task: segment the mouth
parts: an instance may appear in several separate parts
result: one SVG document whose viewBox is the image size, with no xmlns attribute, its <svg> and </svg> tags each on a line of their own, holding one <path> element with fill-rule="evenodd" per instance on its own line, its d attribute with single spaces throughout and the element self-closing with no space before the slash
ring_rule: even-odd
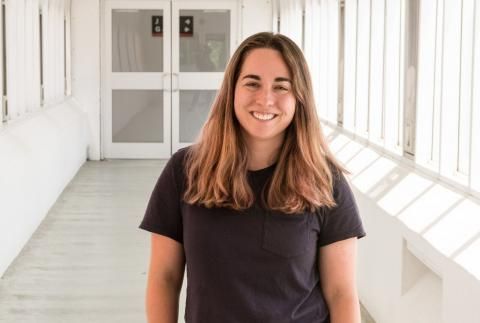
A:
<svg viewBox="0 0 480 323">
<path fill-rule="evenodd" d="M 255 111 L 250 112 L 250 113 L 255 119 L 263 121 L 268 121 L 273 119 L 278 116 L 277 114 L 269 113 L 263 113 Z"/>
</svg>

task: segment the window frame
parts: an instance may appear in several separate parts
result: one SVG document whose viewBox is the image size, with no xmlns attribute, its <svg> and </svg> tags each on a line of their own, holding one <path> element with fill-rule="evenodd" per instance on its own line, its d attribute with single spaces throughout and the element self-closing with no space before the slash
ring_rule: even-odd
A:
<svg viewBox="0 0 480 323">
<path fill-rule="evenodd" d="M 314 90 L 319 93 L 321 102 L 317 102 L 322 122 L 332 125 L 353 139 L 367 144 L 373 149 L 442 181 L 464 192 L 480 197 L 480 4 L 473 0 L 464 0 L 462 4 L 454 1 L 385 1 L 383 9 L 370 2 L 345 1 L 343 30 L 340 25 L 343 20 L 325 22 L 331 9 L 324 2 L 311 0 L 305 4 L 316 3 L 321 9 L 319 16 L 323 22 L 319 30 L 308 20 L 311 14 L 307 9 L 305 21 L 309 21 L 310 30 L 305 23 L 306 56 L 314 58 L 318 53 L 309 41 L 315 37 L 324 49 L 326 40 L 331 47 L 337 46 L 338 55 L 344 54 L 344 71 L 352 71 L 341 77 L 340 56 L 336 57 L 338 66 L 336 120 L 331 120 L 325 93 L 329 90 L 325 81 L 325 63 L 330 60 L 317 59 L 320 68 L 313 69 Z M 327 29 L 332 30 L 338 26 L 339 44 L 322 34 Z M 365 64 L 374 64 L 383 52 L 383 65 L 374 71 L 370 65 L 367 70 Z M 372 87 L 382 87 L 381 110 L 379 97 L 372 98 Z M 381 39 L 380 31 L 372 29 L 381 27 L 383 17 L 383 44 L 378 43 Z M 337 9 L 340 17 L 342 1 L 337 1 Z M 408 66 L 413 66 L 413 75 L 408 75 Z M 375 118 L 375 133 L 373 135 L 372 118 Z M 363 91 L 367 80 L 369 93 Z M 417 23 L 409 27 L 410 19 Z M 410 146 L 405 142 L 410 135 Z M 371 73 L 377 73 L 374 80 Z M 369 45 L 364 44 L 368 37 Z M 368 123 L 365 129 L 365 117 Z M 410 121 L 410 127 L 405 126 Z"/>
<path fill-rule="evenodd" d="M 45 104 L 45 83 L 44 62 L 45 64 L 44 55 L 44 15 L 42 6 L 40 4 L 38 13 L 39 21 L 39 27 L 38 31 L 39 35 L 39 55 L 38 59 L 39 59 L 40 92 L 40 105 L 42 108 Z"/>
<path fill-rule="evenodd" d="M 416 132 L 417 124 L 416 113 L 417 115 L 418 71 L 419 66 L 418 61 L 419 57 L 418 53 L 420 32 L 420 3 L 416 0 L 405 0 L 405 36 L 404 40 L 405 45 L 404 49 L 403 90 L 403 155 L 408 158 L 413 159 L 416 151 Z M 411 23 L 414 18 L 414 24 Z M 410 100 L 408 98 L 412 96 Z"/>
<path fill-rule="evenodd" d="M 1 75 L 0 82 L 0 87 L 2 91 L 1 100 L 1 109 L 0 120 L 2 124 L 8 122 L 8 112 L 7 79 L 7 48 L 6 25 L 6 1 L 2 0 L 0 8 L 0 35 L 1 39 L 0 44 L 0 50 L 2 58 L 0 62 L 0 71 Z"/>
<path fill-rule="evenodd" d="M 71 86 L 72 88 L 71 71 L 71 1 L 67 0 L 65 3 L 65 11 L 64 15 L 65 19 L 65 47 L 64 45 L 65 51 L 64 55 L 65 59 L 65 92 L 64 94 L 66 97 L 71 96 L 72 91 Z"/>
<path fill-rule="evenodd" d="M 459 102 L 457 155 L 456 170 L 458 176 L 470 176 L 471 147 L 472 137 L 471 138 L 472 124 L 471 119 L 473 111 L 472 101 L 473 95 L 473 83 L 474 77 L 473 73 L 474 45 L 475 23 L 475 0 L 463 0 L 462 6 L 461 27 L 461 50 L 460 57 L 461 61 L 460 66 L 460 98 Z"/>
<path fill-rule="evenodd" d="M 470 192 L 478 198 L 480 199 L 480 5 L 477 0 L 474 4 L 474 10 L 475 14 L 474 19 L 473 44 L 472 71 L 473 76 L 472 85 L 472 109 L 471 114 L 470 137 L 471 138 L 470 145 L 469 184 Z"/>
</svg>

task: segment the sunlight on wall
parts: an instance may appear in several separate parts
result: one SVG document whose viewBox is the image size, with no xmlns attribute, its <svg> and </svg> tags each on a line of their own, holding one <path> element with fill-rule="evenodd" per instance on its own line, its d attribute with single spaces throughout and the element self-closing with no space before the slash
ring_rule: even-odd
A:
<svg viewBox="0 0 480 323">
<path fill-rule="evenodd" d="M 461 195 L 452 191 L 441 185 L 437 184 L 432 186 L 409 205 L 397 216 L 408 228 L 417 233 L 421 233 L 423 231 L 435 221 L 450 208 L 460 200 Z"/>
<path fill-rule="evenodd" d="M 371 197 L 372 199 L 376 200 L 380 194 L 386 190 L 390 187 L 392 181 L 396 180 L 396 177 L 391 178 L 390 174 L 391 174 L 395 167 L 395 164 L 391 161 L 387 159 L 381 158 L 377 155 L 374 160 L 367 168 L 360 172 L 352 176 L 352 182 L 356 185 L 357 189 Z"/>
<path fill-rule="evenodd" d="M 467 246 L 464 250 L 460 251 L 459 255 L 453 259 L 464 268 L 475 277 L 480 281 L 480 238 L 478 233 L 477 238 L 470 246 Z"/>
<path fill-rule="evenodd" d="M 352 179 L 359 175 L 360 175 L 370 167 L 380 156 L 375 152 L 369 149 L 365 149 L 363 148 L 357 152 L 359 153 L 354 154 L 350 159 L 345 162 L 348 163 L 349 170 L 352 172 Z"/>
<path fill-rule="evenodd" d="M 450 256 L 457 250 L 467 243 L 472 238 L 479 233 L 480 223 L 480 219 L 479 212 L 480 206 L 466 199 L 455 205 L 447 212 L 438 216 L 438 220 L 427 230 L 423 236 L 429 242 L 439 251 L 446 256 Z"/>
<path fill-rule="evenodd" d="M 390 190 L 378 201 L 378 205 L 386 211 L 389 215 L 396 216 L 419 196 L 428 189 L 431 184 L 431 182 L 413 173 L 406 173 L 397 183 L 390 187 Z"/>
<path fill-rule="evenodd" d="M 352 159 L 356 154 L 360 153 L 363 147 L 362 145 L 353 141 L 350 141 L 349 143 L 342 147 L 343 148 L 339 150 L 335 152 L 334 152 L 336 157 L 340 160 L 346 165 L 348 161 Z M 353 169 L 349 169 L 350 170 L 353 174 Z"/>
</svg>

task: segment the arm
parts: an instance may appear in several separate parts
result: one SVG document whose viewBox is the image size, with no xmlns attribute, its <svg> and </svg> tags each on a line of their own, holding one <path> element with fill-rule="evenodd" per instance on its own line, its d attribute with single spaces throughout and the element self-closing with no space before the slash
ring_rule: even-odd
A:
<svg viewBox="0 0 480 323">
<path fill-rule="evenodd" d="M 170 238 L 158 234 L 152 233 L 151 238 L 151 252 L 146 294 L 146 307 L 147 321 L 150 323 L 176 323 L 178 319 L 178 307 L 180 291 L 182 286 L 185 266 L 185 257 L 182 244 Z"/>
<path fill-rule="evenodd" d="M 357 238 L 355 237 L 333 243 L 320 248 L 319 253 L 319 266 L 322 291 L 330 312 L 331 323 L 361 323 L 360 309 L 356 286 L 356 254 Z"/>
</svg>

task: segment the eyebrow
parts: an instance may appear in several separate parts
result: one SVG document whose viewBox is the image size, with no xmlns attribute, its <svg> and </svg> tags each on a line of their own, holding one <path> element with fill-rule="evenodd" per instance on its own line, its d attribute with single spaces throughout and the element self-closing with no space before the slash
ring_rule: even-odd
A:
<svg viewBox="0 0 480 323">
<path fill-rule="evenodd" d="M 276 82 L 287 82 L 292 83 L 290 79 L 289 78 L 281 77 L 277 77 L 273 80 Z M 261 80 L 260 76 L 253 74 L 249 74 L 242 77 L 242 80 L 246 78 L 251 78 L 257 80 Z"/>
</svg>

